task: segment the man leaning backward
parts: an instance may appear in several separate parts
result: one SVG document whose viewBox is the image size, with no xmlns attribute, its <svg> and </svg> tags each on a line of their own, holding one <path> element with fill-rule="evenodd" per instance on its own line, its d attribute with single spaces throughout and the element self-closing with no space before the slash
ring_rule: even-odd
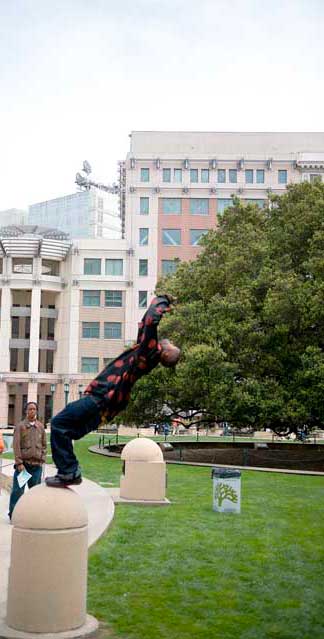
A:
<svg viewBox="0 0 324 639">
<path fill-rule="evenodd" d="M 157 328 L 162 316 L 172 308 L 173 298 L 169 295 L 162 295 L 153 299 L 140 324 L 136 344 L 122 353 L 105 368 L 88 386 L 83 397 L 69 404 L 51 420 L 51 443 L 53 460 L 58 470 L 57 476 L 46 478 L 47 486 L 62 487 L 72 484 L 80 484 L 82 480 L 78 461 L 73 450 L 73 440 L 79 439 L 91 431 L 96 429 L 102 421 L 110 421 L 127 406 L 132 388 L 139 379 L 154 369 L 159 363 L 167 367 L 174 367 L 178 362 L 180 355 L 180 350 L 166 339 L 158 340 Z"/>
</svg>

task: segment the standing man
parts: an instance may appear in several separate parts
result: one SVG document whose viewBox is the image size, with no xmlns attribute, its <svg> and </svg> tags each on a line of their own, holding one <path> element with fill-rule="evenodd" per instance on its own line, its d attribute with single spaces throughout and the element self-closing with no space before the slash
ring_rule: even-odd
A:
<svg viewBox="0 0 324 639">
<path fill-rule="evenodd" d="M 131 389 L 138 379 L 147 374 L 160 363 L 166 367 L 174 367 L 178 362 L 180 355 L 180 350 L 166 339 L 158 341 L 157 328 L 164 313 L 170 311 L 173 298 L 168 295 L 162 295 L 153 299 L 140 324 L 136 344 L 125 351 L 114 360 L 88 385 L 82 398 L 70 403 L 57 415 L 51 420 L 51 438 L 52 456 L 58 471 L 57 476 L 46 478 L 46 485 L 53 487 L 62 487 L 73 484 L 80 484 L 82 480 L 78 461 L 73 450 L 73 441 L 81 438 L 91 431 L 96 429 L 102 421 L 109 422 L 128 405 Z"/>
<path fill-rule="evenodd" d="M 20 487 L 18 481 L 18 475 L 25 469 L 31 476 L 27 482 L 29 488 L 41 483 L 42 467 L 46 460 L 46 450 L 47 446 L 44 426 L 41 422 L 37 420 L 37 404 L 34 402 L 28 402 L 26 408 L 26 418 L 14 428 L 13 446 L 15 458 L 15 469 L 12 489 L 9 506 L 9 518 L 11 519 L 14 508 L 17 502 L 24 492 L 25 486 Z"/>
</svg>

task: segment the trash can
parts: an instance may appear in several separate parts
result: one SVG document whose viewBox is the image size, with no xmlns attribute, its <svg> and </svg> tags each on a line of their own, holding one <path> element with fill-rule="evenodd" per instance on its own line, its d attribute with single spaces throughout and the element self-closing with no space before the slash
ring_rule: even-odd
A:
<svg viewBox="0 0 324 639">
<path fill-rule="evenodd" d="M 217 512 L 227 512 L 240 513 L 241 489 L 241 473 L 238 469 L 219 468 L 215 467 L 212 469 L 213 489 L 213 510 Z"/>
</svg>

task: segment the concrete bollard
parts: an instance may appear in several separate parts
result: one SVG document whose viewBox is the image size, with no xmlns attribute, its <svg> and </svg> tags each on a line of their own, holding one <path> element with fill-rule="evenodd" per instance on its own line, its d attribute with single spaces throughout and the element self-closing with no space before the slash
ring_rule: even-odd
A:
<svg viewBox="0 0 324 639">
<path fill-rule="evenodd" d="M 37 633 L 41 636 L 51 633 L 69 633 L 69 637 L 81 637 L 92 636 L 99 625 L 94 618 L 86 614 L 88 531 L 87 512 L 80 498 L 73 490 L 50 488 L 44 485 L 39 485 L 27 492 L 19 501 L 13 513 L 13 528 L 6 621 L 7 627 L 18 631 L 17 636 L 21 633 Z M 7 635 L 0 633 L 3 636 L 16 636 L 11 633 Z"/>
<path fill-rule="evenodd" d="M 166 489 L 166 467 L 161 449 L 155 442 L 147 438 L 138 438 L 128 442 L 123 449 L 121 457 L 124 463 L 124 471 L 120 481 L 120 497 L 125 500 L 130 500 L 158 502 L 169 502 L 165 499 Z"/>
</svg>

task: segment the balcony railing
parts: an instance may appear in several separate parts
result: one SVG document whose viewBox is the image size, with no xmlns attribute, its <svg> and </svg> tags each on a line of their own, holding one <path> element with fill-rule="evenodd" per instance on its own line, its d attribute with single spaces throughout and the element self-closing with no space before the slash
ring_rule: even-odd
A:
<svg viewBox="0 0 324 639">
<path fill-rule="evenodd" d="M 53 351 L 57 350 L 57 341 L 53 340 L 48 340 L 40 339 L 39 342 L 39 350 L 53 350 Z"/>
<path fill-rule="evenodd" d="M 40 311 L 40 317 L 43 318 L 50 318 L 57 319 L 58 317 L 58 309 L 45 308 L 41 308 Z"/>
<path fill-rule="evenodd" d="M 12 349 L 29 349 L 30 345 L 30 341 L 29 339 L 17 338 L 11 338 L 9 341 L 9 348 Z"/>
<path fill-rule="evenodd" d="M 11 316 L 14 317 L 29 317 L 31 314 L 31 308 L 29 307 L 17 307 L 13 306 L 12 308 L 11 306 Z"/>
<path fill-rule="evenodd" d="M 11 307 L 11 316 L 14 317 L 27 317 L 31 316 L 31 308 L 29 307 L 13 307 L 15 306 Z M 55 309 L 49 308 L 40 308 L 40 317 L 43 318 L 48 318 L 57 319 L 58 317 L 58 309 L 54 308 Z"/>
<path fill-rule="evenodd" d="M 30 349 L 30 340 L 21 338 L 11 338 L 9 341 L 9 349 Z M 39 350 L 50 350 L 54 351 L 57 350 L 57 341 L 51 340 L 39 339 Z"/>
</svg>

